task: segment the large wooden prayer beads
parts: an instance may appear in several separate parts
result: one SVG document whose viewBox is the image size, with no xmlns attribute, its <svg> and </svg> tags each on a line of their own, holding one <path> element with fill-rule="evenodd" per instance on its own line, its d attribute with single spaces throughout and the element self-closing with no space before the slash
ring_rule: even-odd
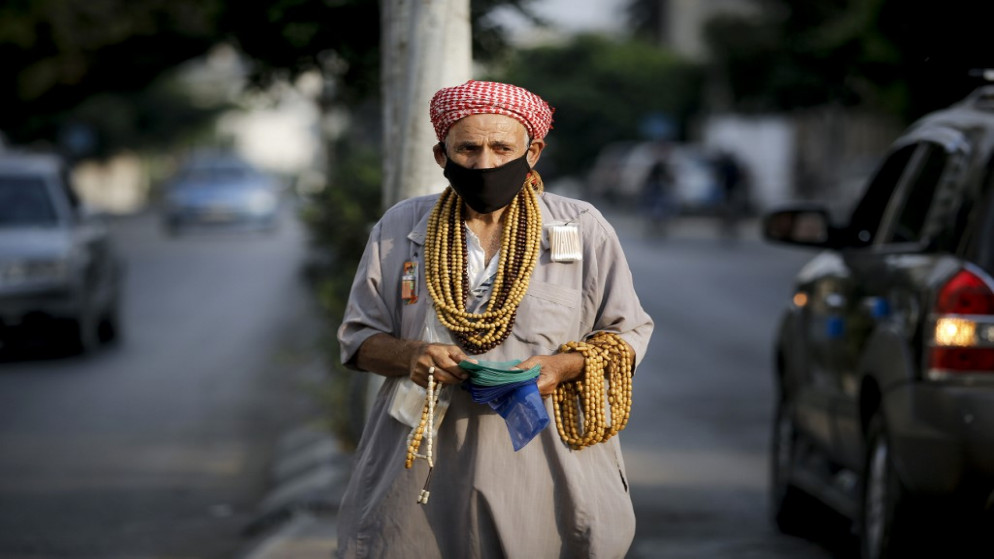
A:
<svg viewBox="0 0 994 559">
<path fill-rule="evenodd" d="M 616 334 L 600 331 L 585 342 L 569 342 L 560 348 L 560 352 L 577 352 L 583 354 L 585 361 L 583 378 L 563 383 L 558 386 L 553 397 L 553 406 L 557 429 L 562 440 L 572 448 L 577 450 L 608 440 L 626 426 L 631 409 L 633 365 L 627 344 Z M 606 421 L 605 407 L 610 410 L 610 423 Z M 605 405 L 605 383 L 607 387 L 607 401 Z"/>
<path fill-rule="evenodd" d="M 542 229 L 541 216 L 537 195 L 543 188 L 540 176 L 533 170 L 529 175 L 522 189 L 505 211 L 497 273 L 486 310 L 481 313 L 466 312 L 466 299 L 469 294 L 465 232 L 463 226 L 462 199 L 449 187 L 444 191 L 429 216 L 426 241 L 425 264 L 426 285 L 435 307 L 440 323 L 451 331 L 461 346 L 472 355 L 484 353 L 503 343 L 511 332 L 519 305 L 525 294 L 540 251 Z"/>
</svg>

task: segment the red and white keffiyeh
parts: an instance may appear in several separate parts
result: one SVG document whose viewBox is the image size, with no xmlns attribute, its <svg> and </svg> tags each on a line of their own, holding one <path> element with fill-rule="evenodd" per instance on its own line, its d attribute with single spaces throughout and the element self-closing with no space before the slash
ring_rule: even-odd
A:
<svg viewBox="0 0 994 559">
<path fill-rule="evenodd" d="M 471 80 L 461 85 L 442 89 L 435 93 L 430 103 L 430 116 L 439 141 L 444 141 L 446 134 L 455 122 L 467 116 L 475 114 L 498 114 L 511 117 L 519 121 L 526 127 L 529 137 L 533 139 L 543 139 L 552 126 L 552 116 L 554 109 L 540 97 L 523 88 L 509 84 L 494 82 L 485 82 Z"/>
</svg>

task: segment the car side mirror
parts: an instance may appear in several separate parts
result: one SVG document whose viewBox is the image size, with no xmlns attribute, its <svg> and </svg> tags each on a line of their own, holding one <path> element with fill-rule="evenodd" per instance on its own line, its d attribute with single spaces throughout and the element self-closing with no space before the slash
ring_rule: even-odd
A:
<svg viewBox="0 0 994 559">
<path fill-rule="evenodd" d="M 808 207 L 806 208 L 792 208 L 774 211 L 763 217 L 762 224 L 762 233 L 764 238 L 770 241 L 795 245 L 829 248 L 836 246 L 838 240 L 831 225 L 827 210 L 820 207 Z"/>
</svg>

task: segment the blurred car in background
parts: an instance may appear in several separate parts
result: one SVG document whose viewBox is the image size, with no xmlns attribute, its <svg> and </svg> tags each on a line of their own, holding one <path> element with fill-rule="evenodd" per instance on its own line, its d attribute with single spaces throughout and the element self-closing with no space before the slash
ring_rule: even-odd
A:
<svg viewBox="0 0 994 559">
<path fill-rule="evenodd" d="M 717 213 L 723 201 L 723 194 L 712 156 L 697 145 L 675 143 L 661 144 L 650 142 L 616 142 L 604 147 L 595 162 L 587 181 L 587 195 L 596 199 L 602 199 L 614 204 L 638 206 L 644 203 L 644 190 L 655 165 L 662 161 L 667 165 L 671 184 L 668 188 L 668 196 L 673 206 L 674 213 L 690 215 Z"/>
<path fill-rule="evenodd" d="M 280 183 L 275 177 L 256 168 L 244 159 L 229 153 L 200 152 L 190 157 L 166 183 L 164 189 L 163 222 L 168 233 L 175 234 L 190 226 L 220 226 L 272 231 L 278 226 L 281 191 Z"/>
<path fill-rule="evenodd" d="M 891 147 L 845 223 L 836 228 L 827 205 L 808 205 L 774 211 L 764 218 L 764 234 L 768 240 L 821 249 L 821 253 L 800 270 L 775 342 L 775 384 L 778 389 L 771 449 L 771 512 L 783 532 L 802 533 L 823 521 L 817 507 L 825 504 L 853 519 L 865 559 L 923 556 L 972 556 L 977 549 L 962 549 L 963 541 L 981 546 L 985 558 L 993 553 L 981 534 L 989 534 L 994 494 L 994 87 L 986 87 L 950 108 L 927 115 L 912 125 Z"/>
<path fill-rule="evenodd" d="M 105 223 L 81 204 L 71 188 L 68 170 L 62 159 L 52 155 L 0 152 L 0 339 L 5 345 L 24 339 L 56 341 L 72 352 L 86 352 L 115 337 L 119 331 L 119 323 L 122 264 L 113 249 Z"/>
</svg>

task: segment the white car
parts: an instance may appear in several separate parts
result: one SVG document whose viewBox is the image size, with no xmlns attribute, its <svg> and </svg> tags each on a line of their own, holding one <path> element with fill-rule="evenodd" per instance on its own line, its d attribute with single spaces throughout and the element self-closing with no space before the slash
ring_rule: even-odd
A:
<svg viewBox="0 0 994 559">
<path fill-rule="evenodd" d="M 280 185 L 274 177 L 257 169 L 244 160 L 234 155 L 223 154 L 198 154 L 190 158 L 166 184 L 164 203 L 164 222 L 167 232 L 174 234 L 189 226 L 218 226 L 268 230 L 273 230 L 277 225 L 280 208 Z"/>
<path fill-rule="evenodd" d="M 83 206 L 72 191 L 66 166 L 59 157 L 41 154 L 3 153 L 0 157 L 0 347 L 22 340 L 58 341 L 60 347 L 75 353 L 87 352 L 118 334 L 122 265 L 114 252 L 105 224 Z"/>
</svg>

